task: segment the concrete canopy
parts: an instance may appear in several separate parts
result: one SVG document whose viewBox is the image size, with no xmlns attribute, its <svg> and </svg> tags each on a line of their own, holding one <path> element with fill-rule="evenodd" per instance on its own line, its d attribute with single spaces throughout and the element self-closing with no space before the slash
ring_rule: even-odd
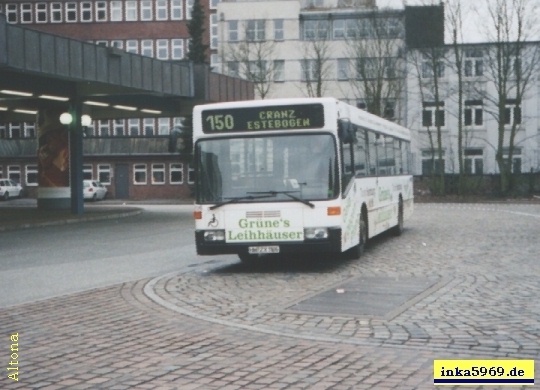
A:
<svg viewBox="0 0 540 390">
<path fill-rule="evenodd" d="M 201 82 L 195 80 L 201 76 L 201 72 L 193 72 L 195 66 L 189 62 L 163 61 L 111 48 L 45 33 L 7 23 L 4 15 L 0 14 L 0 122 L 35 122 L 35 111 L 42 109 L 68 109 L 73 102 L 82 104 L 83 111 L 95 119 L 111 119 L 161 116 L 172 117 L 189 115 L 194 104 L 204 103 L 208 97 L 204 91 L 198 91 L 195 84 L 203 84 L 210 78 L 208 66 Z M 253 93 L 243 85 L 236 91 L 224 91 L 222 100 L 238 100 L 252 98 Z M 245 80 L 235 80 L 234 84 L 245 83 Z M 126 106 L 134 109 L 117 108 L 113 106 Z"/>
</svg>

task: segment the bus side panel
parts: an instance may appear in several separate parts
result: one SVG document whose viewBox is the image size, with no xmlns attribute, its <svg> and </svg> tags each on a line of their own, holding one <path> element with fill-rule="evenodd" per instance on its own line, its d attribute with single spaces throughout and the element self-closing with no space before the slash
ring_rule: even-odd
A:
<svg viewBox="0 0 540 390">
<path fill-rule="evenodd" d="M 354 183 L 344 195 L 343 204 L 343 223 L 342 246 L 342 251 L 345 251 L 359 244 L 359 228 L 361 208 L 364 203 L 368 209 L 373 205 L 376 192 L 376 178 L 367 177 L 369 178 L 354 179 Z"/>
<path fill-rule="evenodd" d="M 403 200 L 404 210 L 404 219 L 406 220 L 412 213 L 412 176 L 389 176 L 378 178 L 377 192 L 373 206 L 370 210 L 370 218 L 369 222 L 370 232 L 369 236 L 372 237 L 381 233 L 397 225 L 398 224 L 399 198 L 401 194 Z"/>
</svg>

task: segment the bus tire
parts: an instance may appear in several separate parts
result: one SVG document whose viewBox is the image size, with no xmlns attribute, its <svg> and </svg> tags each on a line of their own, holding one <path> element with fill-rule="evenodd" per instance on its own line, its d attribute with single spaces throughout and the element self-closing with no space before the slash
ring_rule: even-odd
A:
<svg viewBox="0 0 540 390">
<path fill-rule="evenodd" d="M 399 199 L 398 212 L 398 218 L 397 225 L 392 228 L 392 232 L 395 236 L 399 236 L 403 233 L 404 227 L 403 203 L 403 201 L 401 197 L 401 195 Z"/>
</svg>

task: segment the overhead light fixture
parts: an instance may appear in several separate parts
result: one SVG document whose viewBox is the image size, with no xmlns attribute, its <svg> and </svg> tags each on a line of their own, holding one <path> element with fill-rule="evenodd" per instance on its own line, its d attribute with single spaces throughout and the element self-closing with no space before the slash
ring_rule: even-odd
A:
<svg viewBox="0 0 540 390">
<path fill-rule="evenodd" d="M 162 111 L 150 109 L 142 109 L 139 111 L 152 114 L 161 114 L 162 112 Z"/>
<path fill-rule="evenodd" d="M 0 90 L 1 93 L 12 95 L 28 97 L 32 96 L 34 94 L 27 92 L 13 90 L 3 89 L 4 90 Z"/>
<path fill-rule="evenodd" d="M 51 100 L 60 101 L 68 101 L 69 99 L 70 98 L 66 97 L 52 95 L 42 94 L 44 95 L 39 95 L 39 98 Z"/>
<path fill-rule="evenodd" d="M 131 111 L 136 111 L 137 109 L 136 107 L 120 105 L 114 105 L 113 107 L 117 109 Z"/>
<path fill-rule="evenodd" d="M 91 126 L 92 124 L 92 119 L 89 115 L 85 114 L 81 116 L 81 125 L 85 127 Z"/>
<path fill-rule="evenodd" d="M 72 123 L 73 119 L 72 115 L 69 113 L 65 112 L 61 114 L 59 118 L 60 123 L 64 125 L 68 125 Z"/>
<path fill-rule="evenodd" d="M 0 107 L 0 111 L 8 111 L 8 108 L 6 107 Z"/>
<path fill-rule="evenodd" d="M 101 102 L 93 101 L 87 100 L 89 101 L 84 101 L 83 103 L 87 105 L 98 106 L 105 107 L 110 106 L 108 105 L 110 104 Z"/>
<path fill-rule="evenodd" d="M 37 110 L 33 110 L 19 109 L 14 109 L 13 111 L 18 113 L 29 114 L 33 115 L 37 114 Z"/>
</svg>

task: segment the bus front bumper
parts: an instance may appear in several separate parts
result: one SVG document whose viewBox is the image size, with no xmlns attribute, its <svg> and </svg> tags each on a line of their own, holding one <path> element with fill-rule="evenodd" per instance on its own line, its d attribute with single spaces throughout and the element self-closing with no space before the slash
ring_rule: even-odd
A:
<svg viewBox="0 0 540 390">
<path fill-rule="evenodd" d="M 204 231 L 196 231 L 195 235 L 197 254 L 202 255 L 237 254 L 248 254 L 249 247 L 264 246 L 279 246 L 279 254 L 298 254 L 321 253 L 325 252 L 330 253 L 337 253 L 341 252 L 341 229 L 337 228 L 328 228 L 328 238 L 319 240 L 309 240 L 290 242 L 285 241 L 279 242 L 258 242 L 232 243 L 227 243 L 224 241 L 204 241 Z"/>
</svg>

